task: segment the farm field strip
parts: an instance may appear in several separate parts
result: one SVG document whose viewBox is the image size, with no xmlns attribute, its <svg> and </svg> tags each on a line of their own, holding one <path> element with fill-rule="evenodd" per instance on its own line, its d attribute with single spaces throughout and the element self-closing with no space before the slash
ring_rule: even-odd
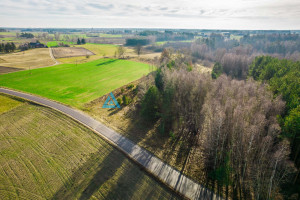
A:
<svg viewBox="0 0 300 200">
<path fill-rule="evenodd" d="M 95 55 L 94 53 L 89 50 L 86 49 L 82 47 L 58 47 L 56 48 L 51 48 L 53 56 L 56 58 L 76 57 L 81 56 L 88 56 Z"/>
</svg>

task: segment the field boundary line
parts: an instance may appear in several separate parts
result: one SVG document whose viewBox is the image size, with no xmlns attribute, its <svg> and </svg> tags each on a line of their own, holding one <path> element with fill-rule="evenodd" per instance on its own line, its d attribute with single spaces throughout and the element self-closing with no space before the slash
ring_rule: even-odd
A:
<svg viewBox="0 0 300 200">
<path fill-rule="evenodd" d="M 134 143 L 132 141 L 116 132 L 90 116 L 83 112 L 64 105 L 60 103 L 44 98 L 29 94 L 0 87 L 0 93 L 2 93 L 18 97 L 43 106 L 56 110 L 78 122 L 91 130 L 102 138 L 103 138 L 122 152 L 133 161 L 142 167 L 147 172 L 166 185 L 171 189 L 182 196 L 189 199 L 220 200 L 223 198 L 215 194 L 210 190 L 192 180 L 178 171 L 178 170 L 167 164 L 148 151 Z"/>
<path fill-rule="evenodd" d="M 50 56 L 55 63 L 56 64 L 50 66 L 58 65 L 60 63 L 54 58 L 53 54 L 52 49 L 53 48 L 49 47 L 49 52 Z"/>
</svg>

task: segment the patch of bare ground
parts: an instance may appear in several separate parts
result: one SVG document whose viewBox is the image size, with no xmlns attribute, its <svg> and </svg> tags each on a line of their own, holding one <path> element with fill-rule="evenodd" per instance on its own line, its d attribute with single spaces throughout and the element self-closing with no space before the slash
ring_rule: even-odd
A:
<svg viewBox="0 0 300 200">
<path fill-rule="evenodd" d="M 143 120 L 140 114 L 140 106 L 139 102 L 141 98 L 140 93 L 136 90 L 141 90 L 140 83 L 147 85 L 154 84 L 153 77 L 149 76 L 140 79 L 113 91 L 115 98 L 121 100 L 124 94 L 133 101 L 128 105 L 121 104 L 121 109 L 116 108 L 114 109 L 102 108 L 103 105 L 108 95 L 106 95 L 91 102 L 85 105 L 84 111 L 90 115 L 121 134 L 125 136 L 137 144 L 151 152 L 164 161 L 177 169 L 193 179 L 208 186 L 203 171 L 203 164 L 201 158 L 201 149 L 197 148 L 193 148 L 190 152 L 189 150 L 184 142 L 173 137 L 167 134 L 160 134 L 159 127 L 160 121 L 152 123 Z M 139 89 L 135 88 L 139 86 Z"/>
<path fill-rule="evenodd" d="M 86 49 L 82 47 L 58 47 L 56 48 L 52 48 L 52 52 L 54 57 L 57 58 L 66 58 L 71 57 L 88 56 L 95 55 L 94 53 L 89 50 Z"/>
<path fill-rule="evenodd" d="M 13 72 L 21 70 L 22 69 L 17 68 L 9 67 L 0 66 L 0 74 L 4 74 Z"/>
</svg>

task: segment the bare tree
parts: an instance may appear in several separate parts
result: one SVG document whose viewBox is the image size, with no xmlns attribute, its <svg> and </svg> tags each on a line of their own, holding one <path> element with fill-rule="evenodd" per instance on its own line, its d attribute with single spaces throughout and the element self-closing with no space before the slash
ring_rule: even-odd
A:
<svg viewBox="0 0 300 200">
<path fill-rule="evenodd" d="M 140 56 L 140 55 L 142 51 L 142 45 L 139 44 L 135 46 L 135 51 L 138 56 Z"/>
<path fill-rule="evenodd" d="M 60 38 L 60 34 L 61 33 L 57 32 L 54 34 L 55 40 L 57 40 L 57 42 Z"/>
<path fill-rule="evenodd" d="M 118 45 L 117 52 L 118 58 L 124 58 L 124 53 L 125 55 L 126 50 L 121 44 L 119 47 Z"/>
</svg>

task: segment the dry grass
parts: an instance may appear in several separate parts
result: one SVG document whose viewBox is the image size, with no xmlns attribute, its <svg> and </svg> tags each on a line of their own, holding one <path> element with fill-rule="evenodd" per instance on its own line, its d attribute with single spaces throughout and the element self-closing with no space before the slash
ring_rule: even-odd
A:
<svg viewBox="0 0 300 200">
<path fill-rule="evenodd" d="M 80 45 L 77 47 L 82 47 L 94 53 L 96 55 L 92 55 L 87 58 L 86 58 L 85 54 L 84 56 L 73 57 L 67 58 L 60 58 L 57 60 L 61 63 L 72 63 L 70 64 L 79 63 L 84 63 L 96 60 L 107 57 L 110 58 L 114 57 L 115 51 L 117 50 L 117 46 L 116 45 L 106 44 L 93 44 L 87 43 L 89 44 Z"/>
<path fill-rule="evenodd" d="M 55 63 L 50 56 L 48 48 L 36 48 L 38 49 L 33 49 L 26 51 L 14 53 L 12 53 L 0 55 L 0 66 L 17 68 L 22 69 L 29 69 L 29 67 L 32 69 L 42 67 L 54 65 Z"/>
<path fill-rule="evenodd" d="M 22 104 L 22 102 L 18 100 L 14 99 L 0 93 L 0 116 L 3 113 L 8 111 Z"/>
<path fill-rule="evenodd" d="M 82 47 L 60 47 L 56 48 L 51 48 L 52 50 L 53 56 L 56 58 L 64 58 L 73 57 L 84 56 L 88 56 L 95 55 L 94 53 Z"/>
<path fill-rule="evenodd" d="M 26 103 L 0 115 L 0 199 L 162 199 L 179 198 L 168 189 L 150 177 L 136 165 L 129 160 L 121 153 L 91 131 L 65 116 L 53 110 L 43 107 Z"/>
</svg>

